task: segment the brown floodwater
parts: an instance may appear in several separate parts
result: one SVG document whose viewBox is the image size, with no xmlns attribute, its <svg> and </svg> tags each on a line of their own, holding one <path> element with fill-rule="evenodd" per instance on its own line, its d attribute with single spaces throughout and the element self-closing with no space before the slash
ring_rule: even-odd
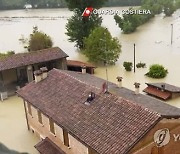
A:
<svg viewBox="0 0 180 154">
<path fill-rule="evenodd" d="M 121 33 L 121 31 L 114 21 L 113 16 L 109 15 L 104 15 L 102 25 L 108 28 L 112 35 L 120 40 L 122 47 L 122 52 L 119 59 L 116 64 L 116 65 L 108 67 L 108 79 L 113 82 L 116 82 L 116 76 L 123 76 L 123 86 L 127 87 L 133 90 L 134 89 L 133 82 L 141 82 L 141 91 L 145 86 L 145 82 L 166 82 L 180 87 L 180 9 L 171 17 L 164 18 L 163 14 L 158 15 L 147 23 L 139 27 L 136 32 L 126 35 Z M 87 59 L 84 55 L 80 54 L 74 46 L 74 43 L 68 42 L 68 38 L 65 34 L 65 24 L 67 23 L 67 19 L 73 14 L 66 9 L 43 9 L 41 10 L 31 10 L 27 11 L 23 10 L 7 11 L 0 11 L 0 51 L 3 52 L 9 50 L 13 50 L 17 52 L 23 52 L 24 50 L 18 39 L 23 35 L 26 37 L 32 32 L 32 26 L 38 26 L 38 28 L 52 37 L 55 46 L 59 46 L 61 48 L 70 56 L 69 59 L 74 59 L 83 61 L 87 61 Z M 0 128 L 0 141 L 2 141 L 11 147 L 18 150 L 23 151 L 27 149 L 31 152 L 35 154 L 33 146 L 38 140 L 32 135 L 28 133 L 25 126 L 25 122 L 22 104 L 15 97 L 9 102 L 0 104 L 0 119 L 1 123 Z M 152 79 L 143 75 L 148 72 L 148 67 L 152 64 L 156 64 L 156 63 L 164 65 L 168 70 L 169 73 L 167 77 L 163 79 Z M 133 44 L 136 43 L 136 62 L 144 62 L 147 64 L 147 68 L 141 69 L 136 69 L 136 72 L 126 72 L 122 65 L 124 61 L 129 61 L 133 62 Z M 104 67 L 98 66 L 95 72 L 96 76 L 106 79 Z M 175 106 L 180 107 L 180 98 L 179 98 L 168 101 L 167 103 Z M 171 25 L 172 23 L 174 28 L 173 33 L 173 43 L 171 46 Z M 110 8 L 108 9 L 120 10 L 127 9 L 127 7 L 119 7 L 115 8 Z M 17 17 L 15 18 L 3 18 L 5 17 Z M 50 19 L 50 17 L 55 17 Z"/>
<path fill-rule="evenodd" d="M 20 152 L 28 152 L 31 154 L 39 154 L 33 146 L 39 142 L 39 139 L 34 135 L 27 130 L 26 122 L 25 117 L 23 104 L 22 99 L 16 96 L 13 96 L 6 100 L 2 103 L 0 101 L 0 142 L 6 145 L 8 148 L 16 150 Z"/>
</svg>

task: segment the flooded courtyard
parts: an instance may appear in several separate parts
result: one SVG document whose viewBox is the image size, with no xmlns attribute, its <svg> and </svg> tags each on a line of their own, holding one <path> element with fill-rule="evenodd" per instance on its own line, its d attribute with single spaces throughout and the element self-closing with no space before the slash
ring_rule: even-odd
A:
<svg viewBox="0 0 180 154">
<path fill-rule="evenodd" d="M 164 18 L 164 15 L 158 15 L 147 23 L 139 27 L 135 33 L 126 35 L 121 33 L 121 31 L 114 21 L 113 16 L 108 15 L 103 17 L 103 26 L 107 27 L 113 36 L 117 37 L 121 43 L 122 47 L 122 52 L 119 59 L 116 64 L 116 65 L 108 67 L 108 80 L 112 82 L 116 82 L 116 76 L 123 76 L 123 86 L 128 88 L 134 90 L 134 82 L 141 82 L 141 91 L 146 87 L 145 82 L 164 82 L 175 85 L 180 87 L 180 17 L 180 9 L 171 17 Z M 0 11 L 0 34 L 4 37 L 0 37 L 0 51 L 3 52 L 10 50 L 14 50 L 16 53 L 25 51 L 25 50 L 18 40 L 22 36 L 27 37 L 32 31 L 32 26 L 38 26 L 38 28 L 52 37 L 55 46 L 59 46 L 61 48 L 69 55 L 69 59 L 81 60 L 82 61 L 87 61 L 86 57 L 78 52 L 73 43 L 68 42 L 68 38 L 65 33 L 66 32 L 65 27 L 67 20 L 73 13 L 65 9 L 55 9 L 51 10 L 47 9 L 48 10 L 31 10 L 27 11 L 23 10 L 7 11 Z M 2 142 L 10 148 L 20 151 L 26 151 L 32 154 L 36 154 L 36 151 L 33 147 L 39 140 L 27 130 L 22 100 L 14 96 L 0 104 L 0 142 Z M 144 76 L 151 64 L 162 64 L 167 68 L 169 73 L 165 79 L 152 79 Z M 129 61 L 133 62 L 133 44 L 136 43 L 136 62 L 145 62 L 148 68 L 140 69 L 136 69 L 136 72 L 126 72 L 122 65 L 124 61 Z M 105 67 L 99 66 L 95 71 L 96 76 L 106 79 Z M 167 103 L 180 108 L 180 98 L 179 98 L 168 101 Z M 171 46 L 171 24 L 173 24 L 174 29 L 173 34 L 173 43 Z M 57 17 L 51 20 L 44 17 Z M 112 8 L 110 9 L 126 9 L 128 8 Z"/>
<path fill-rule="evenodd" d="M 16 96 L 13 96 L 4 101 L 2 102 L 4 103 L 0 103 L 0 123 L 1 121 L 0 128 L 0 142 L 6 145 L 8 148 L 19 151 L 20 152 L 27 152 L 31 154 L 39 154 L 33 146 L 39 142 L 39 139 L 34 135 L 30 132 L 29 132 L 27 128 L 25 116 L 23 103 L 22 99 Z"/>
</svg>

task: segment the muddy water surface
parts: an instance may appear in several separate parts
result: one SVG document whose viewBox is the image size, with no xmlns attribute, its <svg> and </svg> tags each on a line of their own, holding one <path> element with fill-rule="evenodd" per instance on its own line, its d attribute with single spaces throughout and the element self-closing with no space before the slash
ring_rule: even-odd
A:
<svg viewBox="0 0 180 154">
<path fill-rule="evenodd" d="M 23 104 L 22 99 L 19 98 L 15 96 L 12 97 L 6 100 L 2 103 L 0 101 L 0 142 L 6 145 L 8 148 L 19 151 L 20 152 L 28 152 L 31 154 L 39 154 L 33 146 L 39 142 L 39 139 L 27 130 L 27 127 L 25 117 L 24 108 Z"/>
<path fill-rule="evenodd" d="M 145 82 L 165 82 L 179 86 L 180 86 L 180 11 L 177 11 L 172 17 L 164 18 L 163 15 L 158 15 L 149 22 L 139 27 L 135 33 L 127 35 L 121 33 L 121 31 L 115 23 L 113 16 L 103 16 L 103 26 L 106 26 L 110 31 L 112 35 L 118 37 L 122 45 L 122 52 L 120 58 L 115 66 L 108 66 L 108 79 L 113 82 L 116 82 L 116 76 L 123 76 L 123 86 L 127 87 L 133 90 L 134 89 L 133 82 L 141 82 L 141 91 L 145 86 Z M 55 9 L 51 10 L 45 9 L 47 10 L 31 10 L 27 11 L 23 10 L 7 11 L 0 11 L 0 51 L 3 52 L 9 50 L 15 50 L 16 52 L 20 52 L 24 51 L 22 44 L 20 44 L 18 40 L 23 34 L 26 38 L 32 30 L 32 27 L 36 25 L 43 31 L 52 37 L 55 46 L 58 46 L 64 50 L 70 57 L 70 59 L 75 59 L 83 61 L 87 61 L 86 57 L 77 52 L 74 44 L 67 41 L 68 38 L 65 34 L 65 24 L 67 23 L 67 19 L 73 14 L 66 9 Z M 14 97 L 5 103 L 0 103 L 0 141 L 6 144 L 10 147 L 22 151 L 27 151 L 35 154 L 33 146 L 39 141 L 34 136 L 27 132 L 22 103 L 19 98 Z M 169 73 L 167 77 L 163 79 L 157 80 L 146 77 L 143 75 L 147 72 L 150 65 L 155 63 L 162 64 L 168 69 Z M 129 61 L 133 62 L 133 44 L 136 43 L 136 62 L 144 62 L 147 64 L 147 68 L 141 69 L 136 69 L 136 73 L 123 71 L 125 70 L 122 65 L 124 61 Z M 100 66 L 96 70 L 95 75 L 99 77 L 105 78 L 105 68 Z M 167 103 L 175 106 L 180 107 L 180 98 L 179 98 L 168 101 Z M 174 24 L 173 43 L 171 46 L 171 24 Z M 108 8 L 111 9 L 128 9 L 126 8 Z"/>
</svg>

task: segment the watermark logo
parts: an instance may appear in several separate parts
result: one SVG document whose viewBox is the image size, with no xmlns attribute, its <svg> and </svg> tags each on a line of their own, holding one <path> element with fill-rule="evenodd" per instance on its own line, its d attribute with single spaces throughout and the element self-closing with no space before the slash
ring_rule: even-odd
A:
<svg viewBox="0 0 180 154">
<path fill-rule="evenodd" d="M 91 7 L 86 7 L 82 15 L 84 17 L 89 17 L 93 11 L 93 8 Z"/>
<path fill-rule="evenodd" d="M 143 10 L 136 9 L 138 10 L 134 9 L 119 10 L 105 9 L 95 9 L 91 7 L 87 7 L 87 9 L 86 7 L 82 15 L 84 17 L 88 17 L 92 14 L 99 15 L 132 15 L 136 14 L 139 15 L 143 15 L 147 14 L 145 15 L 151 14 L 151 11 L 150 10 L 142 9 Z"/>
<path fill-rule="evenodd" d="M 170 134 L 169 129 L 165 128 L 164 129 L 158 130 L 155 132 L 154 137 L 154 142 L 155 142 L 157 147 L 161 147 L 167 145 L 169 143 L 170 139 Z"/>
</svg>

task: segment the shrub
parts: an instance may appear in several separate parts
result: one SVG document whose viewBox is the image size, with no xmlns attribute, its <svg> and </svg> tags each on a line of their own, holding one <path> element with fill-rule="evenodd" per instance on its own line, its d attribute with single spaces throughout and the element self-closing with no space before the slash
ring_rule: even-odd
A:
<svg viewBox="0 0 180 154">
<path fill-rule="evenodd" d="M 29 50 L 31 51 L 35 51 L 43 49 L 51 48 L 53 44 L 51 37 L 42 32 L 36 31 L 38 32 L 33 33 L 30 37 L 29 44 Z"/>
<path fill-rule="evenodd" d="M 126 71 L 131 71 L 132 69 L 132 65 L 133 67 L 132 62 L 124 62 L 123 65 Z"/>
<path fill-rule="evenodd" d="M 168 75 L 168 70 L 164 68 L 164 66 L 157 64 L 153 64 L 155 65 L 151 65 L 149 69 L 149 72 L 144 75 L 147 75 L 148 77 L 157 78 L 162 78 L 166 77 L 167 73 Z"/>
<path fill-rule="evenodd" d="M 136 64 L 136 67 L 139 68 L 145 68 L 147 66 L 145 65 L 147 64 L 143 63 L 140 62 Z"/>
<path fill-rule="evenodd" d="M 43 32 L 39 31 L 37 26 L 34 26 L 33 28 L 33 32 L 30 34 L 29 38 L 24 38 L 23 34 L 19 40 L 22 44 L 23 44 L 24 48 L 28 49 L 28 51 L 35 51 L 43 49 L 51 48 L 53 45 L 53 43 L 52 38 Z"/>
</svg>

